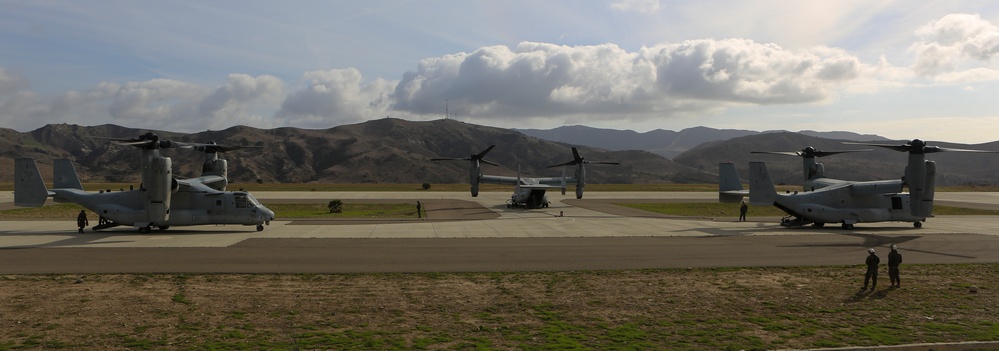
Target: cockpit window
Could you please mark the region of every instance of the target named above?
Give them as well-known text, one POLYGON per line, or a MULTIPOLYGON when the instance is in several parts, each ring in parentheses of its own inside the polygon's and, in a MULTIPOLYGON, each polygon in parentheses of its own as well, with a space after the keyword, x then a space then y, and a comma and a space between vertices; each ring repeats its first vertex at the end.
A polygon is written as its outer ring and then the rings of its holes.
POLYGON ((249 202, 248 198, 246 194, 242 194, 236 193, 234 196, 235 207, 238 208, 247 208, 249 203, 249 202))
POLYGON ((249 193, 238 192, 240 193, 234 193, 234 200, 236 208, 253 208, 260 207, 260 204, 258 200, 249 193))

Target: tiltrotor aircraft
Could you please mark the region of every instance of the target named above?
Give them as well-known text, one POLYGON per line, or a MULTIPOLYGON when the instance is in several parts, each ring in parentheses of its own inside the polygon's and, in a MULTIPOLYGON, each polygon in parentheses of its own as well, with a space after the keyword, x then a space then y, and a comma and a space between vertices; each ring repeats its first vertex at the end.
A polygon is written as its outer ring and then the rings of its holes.
POLYGON ((72 163, 67 159, 54 160, 54 188, 47 189, 34 160, 29 158, 18 158, 15 162, 15 206, 40 207, 49 196, 55 201, 75 203, 107 219, 109 224, 94 226, 94 231, 120 225, 130 225, 147 234, 154 227, 164 230, 172 226, 223 224, 256 225, 258 232, 274 218, 274 212, 262 205, 250 193, 243 191, 226 191, 227 179, 227 161, 218 157, 217 153, 238 149, 242 147, 224 146, 211 142, 207 144, 189 143, 161 140, 153 133, 148 133, 134 139, 119 139, 107 138, 119 144, 136 147, 141 150, 141 182, 139 189, 116 192, 89 192, 85 191, 72 163), (166 148, 191 148, 206 152, 206 159, 201 177, 186 179, 178 179, 173 176, 171 159, 160 155, 160 150, 166 148))
MULTIPOLYGON (((773 205, 789 215, 780 223, 785 226, 796 226, 807 225, 822 226, 827 223, 840 223, 844 229, 852 229, 856 223, 893 221, 902 222, 912 222, 918 229, 928 217, 932 217, 936 169, 935 162, 925 160, 925 154, 948 151, 996 153, 992 151, 946 148, 928 146, 918 138, 905 144, 895 145, 868 143, 851 143, 847 144, 881 147, 910 154, 904 177, 900 179, 873 181, 854 181, 834 180, 823 182, 815 180, 822 178, 812 178, 814 187, 806 187, 806 191, 783 194, 777 192, 764 162, 750 162, 749 193, 750 203, 754 205, 773 205), (901 192, 907 187, 908 193, 901 192)), ((733 163, 721 163, 719 167, 720 177, 719 184, 721 202, 739 202, 744 193, 733 163)))
POLYGON ((620 162, 587 161, 581 157, 575 147, 571 148, 573 155, 573 160, 564 163, 548 166, 548 168, 571 166, 576 166, 574 177, 567 178, 563 171, 563 177, 533 178, 520 177, 519 172, 517 177, 487 175, 481 174, 481 163, 498 166, 500 165, 484 159, 485 155, 496 146, 492 145, 482 151, 465 158, 432 158, 431 161, 440 161, 459 160, 470 161, 469 172, 470 192, 473 197, 478 197, 479 183, 515 185, 514 191, 507 203, 507 207, 523 206, 527 208, 536 208, 547 207, 550 203, 545 190, 554 189, 560 189, 563 195, 566 191, 567 183, 576 183, 576 199, 582 199, 585 185, 585 169, 584 164, 607 164, 618 165, 620 162))

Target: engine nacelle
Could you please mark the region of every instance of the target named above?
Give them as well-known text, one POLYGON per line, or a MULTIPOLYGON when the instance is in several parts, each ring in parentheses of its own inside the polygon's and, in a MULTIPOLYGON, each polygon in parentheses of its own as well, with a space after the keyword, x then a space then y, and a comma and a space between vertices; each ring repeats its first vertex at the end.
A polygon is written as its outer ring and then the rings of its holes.
POLYGON ((144 180, 144 187, 146 191, 146 199, 145 206, 149 222, 158 224, 162 224, 169 220, 171 194, 179 189, 179 185, 172 176, 172 165, 170 157, 155 157, 150 160, 149 168, 145 174, 148 179, 144 180))
POLYGON ((216 175, 228 178, 227 177, 227 161, 224 159, 213 159, 204 161, 202 174, 203 176, 210 175, 216 175))
POLYGON ((583 195, 585 184, 585 169, 582 163, 580 163, 575 174, 576 178, 576 189, 575 191, 577 199, 581 199, 583 195))
POLYGON ((479 189, 479 182, 481 175, 481 168, 478 160, 472 160, 470 164, 469 172, 470 192, 473 197, 477 197, 479 189))
POLYGON ((918 204, 914 203, 910 205, 914 208, 919 207, 919 213, 914 215, 918 217, 932 217, 933 203, 935 192, 935 185, 936 169, 934 161, 925 161, 925 174, 924 185, 920 200, 918 204))

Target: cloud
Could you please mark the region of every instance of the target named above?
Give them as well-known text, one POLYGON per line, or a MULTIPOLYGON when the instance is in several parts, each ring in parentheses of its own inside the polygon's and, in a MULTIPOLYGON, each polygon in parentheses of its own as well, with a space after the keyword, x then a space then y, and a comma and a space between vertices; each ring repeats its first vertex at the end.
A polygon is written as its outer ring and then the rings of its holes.
MULTIPOLYGON (((921 39, 908 48, 915 56, 915 62, 912 68, 917 74, 928 77, 943 75, 953 78, 954 72, 966 69, 965 65, 987 63, 999 54, 999 28, 975 14, 949 14, 938 20, 929 23, 917 29, 914 34, 921 39)), ((993 72, 990 76, 996 76, 993 72)))
POLYGON ((304 74, 302 80, 307 82, 305 87, 288 95, 284 100, 276 116, 285 119, 286 123, 292 125, 304 123, 323 123, 323 125, 335 125, 385 117, 389 112, 388 108, 390 104, 389 96, 396 82, 378 79, 368 83, 363 83, 361 73, 355 68, 321 71, 311 71, 304 74))
POLYGON ((212 89, 191 83, 168 79, 156 79, 140 82, 117 83, 103 82, 92 88, 80 91, 71 91, 52 97, 44 97, 30 91, 22 91, 0 95, 0 120, 6 125, 22 130, 36 128, 46 123, 68 123, 91 125, 110 123, 127 126, 178 131, 188 131, 225 128, 234 125, 243 124, 259 126, 269 126, 274 107, 283 95, 283 82, 272 76, 253 77, 243 74, 232 74, 225 85, 212 89), (258 107, 265 113, 254 113, 258 107))
POLYGON ((13 94, 19 91, 24 90, 30 87, 30 85, 26 79, 0 66, 0 97, 7 95, 13 94))
POLYGON ((415 71, 407 72, 395 90, 393 108, 417 114, 438 114, 444 98, 459 115, 532 118, 538 116, 600 116, 592 118, 620 118, 621 114, 654 118, 708 111, 725 105, 738 104, 789 104, 818 102, 830 98, 834 88, 858 78, 866 67, 856 58, 841 50, 821 47, 803 51, 787 50, 772 44, 761 44, 745 39, 710 40, 705 39, 643 48, 636 52, 629 52, 613 44, 582 46, 563 46, 543 43, 523 42, 513 49, 502 46, 484 47, 470 53, 463 53, 422 60, 415 71))
POLYGON ((615 0, 608 5, 608 7, 614 10, 624 12, 654 13, 658 12, 662 7, 662 6, 659 0, 615 0))

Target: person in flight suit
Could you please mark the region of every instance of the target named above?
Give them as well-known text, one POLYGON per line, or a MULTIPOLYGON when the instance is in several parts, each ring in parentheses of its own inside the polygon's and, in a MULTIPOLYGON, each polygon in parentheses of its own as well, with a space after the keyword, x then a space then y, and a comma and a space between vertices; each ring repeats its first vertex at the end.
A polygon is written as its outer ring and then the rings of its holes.
POLYGON ((902 262, 902 257, 900 253, 898 253, 896 244, 892 244, 890 247, 891 251, 888 255, 888 273, 891 281, 892 287, 896 288, 900 287, 899 266, 902 262))
POLYGON ((77 226, 79 227, 78 231, 82 234, 84 233, 84 229, 89 223, 85 210, 81 210, 77 218, 77 226))
POLYGON ((861 290, 867 289, 868 284, 869 280, 872 284, 870 290, 874 291, 877 283, 878 271, 878 267, 880 263, 880 258, 876 255, 875 250, 872 248, 868 250, 869 254, 865 262, 866 263, 867 269, 865 276, 864 285, 861 290))

